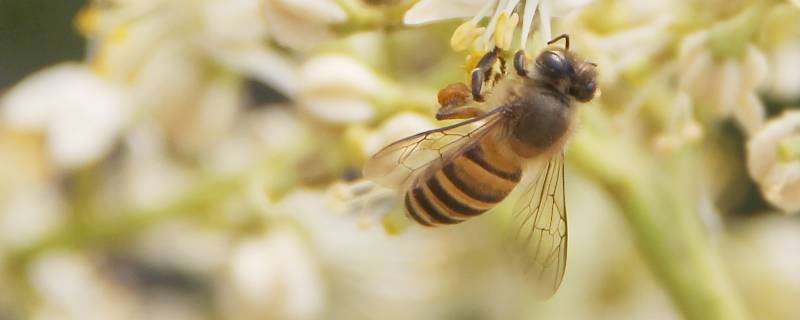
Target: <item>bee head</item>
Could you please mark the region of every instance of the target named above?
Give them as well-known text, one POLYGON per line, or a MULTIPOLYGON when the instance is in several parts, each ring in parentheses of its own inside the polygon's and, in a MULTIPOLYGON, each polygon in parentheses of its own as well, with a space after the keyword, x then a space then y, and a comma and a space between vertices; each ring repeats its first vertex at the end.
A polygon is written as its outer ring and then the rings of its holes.
POLYGON ((552 84, 558 90, 573 97, 580 102, 586 102, 591 100, 594 96, 597 89, 596 76, 597 78, 596 64, 590 62, 586 62, 577 57, 566 49, 552 47, 543 51, 536 59, 536 66, 540 74, 552 84))
POLYGON ((571 85, 568 92, 579 101, 582 102, 587 102, 591 100, 595 97, 597 89, 597 84, 596 77, 597 79, 596 64, 584 61, 577 64, 574 74, 571 80, 571 85))

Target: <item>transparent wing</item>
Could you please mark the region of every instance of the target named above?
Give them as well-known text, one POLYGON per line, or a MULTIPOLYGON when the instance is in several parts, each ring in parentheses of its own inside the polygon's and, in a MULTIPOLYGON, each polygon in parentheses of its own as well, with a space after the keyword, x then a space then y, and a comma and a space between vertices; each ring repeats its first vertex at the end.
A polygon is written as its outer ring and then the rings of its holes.
POLYGON ((513 218, 517 229, 514 242, 517 247, 515 251, 519 254, 516 261, 526 275, 534 278, 537 294, 544 298, 552 296, 561 284, 565 272, 567 253, 567 214, 565 204, 564 179, 564 155, 562 151, 550 158, 545 164, 529 168, 527 174, 534 173, 524 186, 523 193, 514 207, 513 218))
POLYGON ((497 108, 489 113, 449 126, 419 133, 395 142, 382 149, 367 161, 364 168, 364 176, 369 179, 381 185, 392 188, 400 188, 410 181, 416 176, 435 163, 441 164, 448 158, 456 154, 472 141, 476 141, 481 137, 489 132, 500 120, 501 108, 497 108))

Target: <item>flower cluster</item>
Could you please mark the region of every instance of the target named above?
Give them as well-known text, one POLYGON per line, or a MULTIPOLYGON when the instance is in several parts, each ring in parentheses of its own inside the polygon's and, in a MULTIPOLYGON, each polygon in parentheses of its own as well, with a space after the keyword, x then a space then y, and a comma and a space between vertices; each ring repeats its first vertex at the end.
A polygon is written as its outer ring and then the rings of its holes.
POLYGON ((796 1, 736 1, 707 6, 690 1, 488 0, 375 1, 371 0, 92 0, 75 15, 74 26, 86 41, 86 58, 47 66, 0 92, 0 289, 0 318, 63 319, 358 319, 525 318, 546 316, 564 318, 643 318, 658 313, 667 318, 716 318, 736 302, 757 314, 794 316, 791 303, 776 304, 770 299, 800 292, 798 270, 780 252, 797 248, 800 229, 787 215, 757 213, 800 212, 800 113, 791 110, 800 100, 800 8, 796 1), (456 228, 419 229, 405 219, 396 194, 361 179, 363 162, 385 145, 412 134, 441 126, 434 118, 437 90, 464 78, 460 63, 471 65, 489 50, 539 52, 554 35, 570 34, 571 49, 597 64, 602 95, 578 109, 580 121, 567 147, 567 181, 570 228, 569 274, 553 302, 531 309, 529 280, 512 273, 506 250, 507 203, 456 228), (747 290, 746 299, 709 293, 707 282, 725 283, 725 265, 747 290), (708 244, 708 237, 720 242, 722 264, 708 244), (766 246, 765 261, 743 253, 766 246), (695 309, 694 297, 721 307, 695 309), (662 243, 643 243, 667 235, 675 236, 662 243), (637 223, 664 228, 642 230, 637 223), (730 220, 743 228, 726 228, 730 220))

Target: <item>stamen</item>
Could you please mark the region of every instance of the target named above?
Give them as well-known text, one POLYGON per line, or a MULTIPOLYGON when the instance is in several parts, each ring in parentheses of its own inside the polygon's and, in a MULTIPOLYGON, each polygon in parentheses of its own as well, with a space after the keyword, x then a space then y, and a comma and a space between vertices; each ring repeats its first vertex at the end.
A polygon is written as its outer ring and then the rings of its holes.
POLYGON ((464 23, 455 30, 451 39, 450 44, 453 50, 457 51, 461 51, 466 49, 470 47, 475 41, 478 38, 484 33, 486 28, 482 27, 477 27, 476 22, 472 20, 469 20, 464 23))
POLYGON ((506 13, 508 16, 512 12, 519 2, 521 0, 510 0, 503 9, 503 13, 506 13))
POLYGON ((550 8, 549 1, 542 1, 539 6, 540 28, 541 36, 543 41, 545 42, 549 41, 552 37, 551 30, 551 21, 550 8))
POLYGON ((484 51, 488 51, 492 49, 489 46, 491 38, 495 31, 499 17, 502 12, 502 10, 508 2, 510 0, 500 0, 493 15, 488 24, 481 40, 484 45, 484 51))
POLYGON ((497 29, 494 35, 495 46, 501 49, 506 49, 510 47, 513 37, 513 35, 519 20, 519 16, 514 12, 509 18, 505 12, 500 15, 500 17, 498 20, 497 29))
POLYGON ((522 29, 520 45, 521 49, 526 49, 528 37, 531 30, 531 26, 533 21, 535 12, 538 4, 538 0, 527 0, 525 6, 523 18, 523 22, 522 29))
POLYGON ((492 0, 488 1, 486 1, 485 5, 479 10, 478 14, 475 15, 471 20, 476 24, 487 15, 492 8, 497 2, 498 1, 492 0))
POLYGON ((507 14, 503 12, 499 16, 496 29, 493 35, 495 46, 503 50, 503 41, 505 37, 505 33, 507 32, 507 22, 508 18, 507 14))
POLYGON ((487 1, 484 5, 474 17, 457 28, 451 38, 451 47, 456 51, 461 51, 470 47, 475 41, 478 38, 486 31, 485 27, 478 28, 477 24, 486 16, 496 3, 496 1, 487 1))

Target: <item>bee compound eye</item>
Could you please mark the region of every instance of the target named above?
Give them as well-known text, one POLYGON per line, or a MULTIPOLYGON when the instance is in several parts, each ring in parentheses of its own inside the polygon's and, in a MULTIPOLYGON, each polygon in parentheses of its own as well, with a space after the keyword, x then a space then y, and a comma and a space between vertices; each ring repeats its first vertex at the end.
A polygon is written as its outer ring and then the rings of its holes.
POLYGON ((563 57, 555 52, 547 51, 542 54, 539 60, 540 63, 548 73, 555 74, 561 74, 567 72, 567 66, 565 61, 563 57))
POLYGON ((574 96, 578 100, 582 102, 586 102, 594 98, 594 95, 597 88, 597 85, 595 81, 589 81, 589 82, 578 84, 574 86, 570 89, 570 94, 574 96))
POLYGON ((590 93, 594 93, 596 90, 596 83, 593 81, 585 85, 584 89, 588 92, 590 93))

